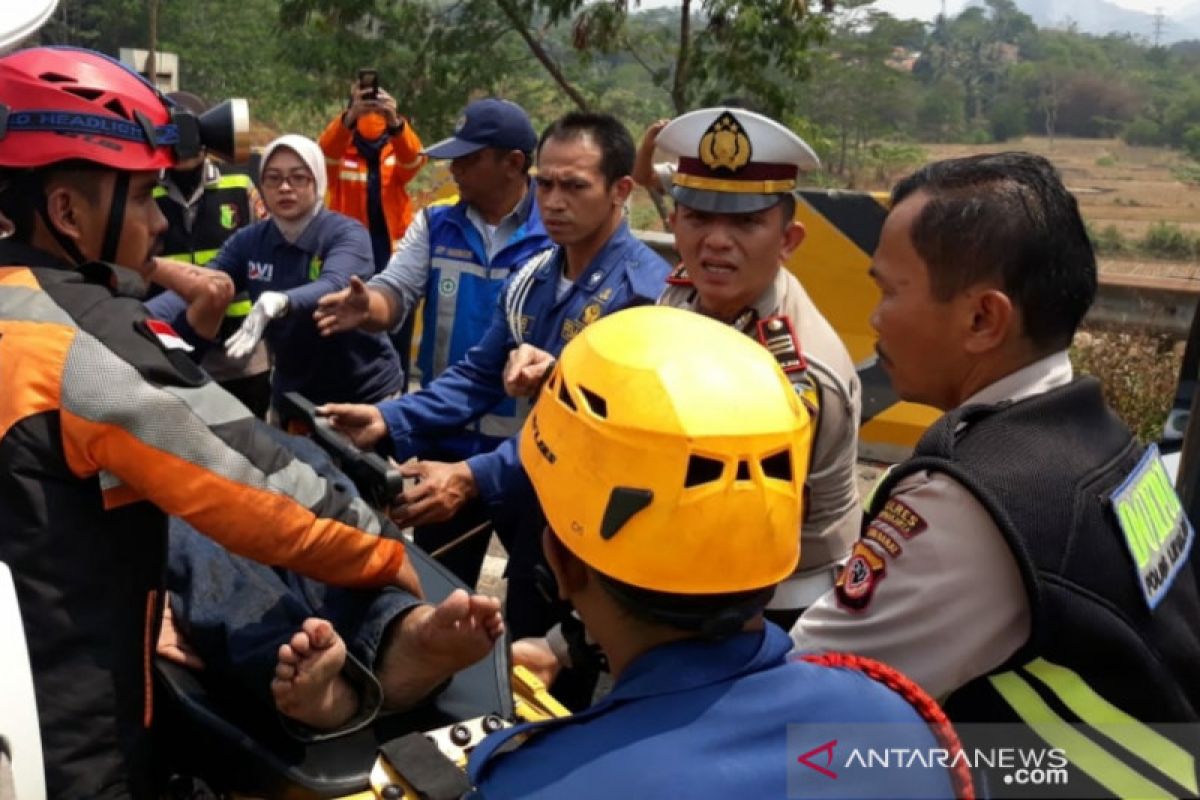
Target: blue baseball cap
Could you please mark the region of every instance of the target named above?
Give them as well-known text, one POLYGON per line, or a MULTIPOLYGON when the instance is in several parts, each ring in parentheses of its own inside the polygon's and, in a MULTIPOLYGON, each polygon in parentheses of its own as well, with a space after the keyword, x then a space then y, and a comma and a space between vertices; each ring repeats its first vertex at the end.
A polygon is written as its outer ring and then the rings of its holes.
POLYGON ((486 98, 469 103, 455 125, 454 135, 425 149, 424 154, 433 159, 455 159, 488 147, 532 153, 537 143, 537 136, 525 111, 518 105, 510 101, 491 98, 486 98))

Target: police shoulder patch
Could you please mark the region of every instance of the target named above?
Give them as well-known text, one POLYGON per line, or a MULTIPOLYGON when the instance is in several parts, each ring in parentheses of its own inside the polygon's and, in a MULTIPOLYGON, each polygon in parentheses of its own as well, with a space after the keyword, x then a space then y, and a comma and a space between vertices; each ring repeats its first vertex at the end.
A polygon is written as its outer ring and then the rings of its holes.
POLYGON ((871 521, 872 525, 878 527, 887 533, 901 536, 906 539, 911 539, 925 530, 928 526, 927 522, 903 500, 896 497, 890 497, 885 502, 882 508, 871 521))
POLYGON ((879 545, 885 553, 895 559, 903 553, 903 548, 885 525, 879 524, 873 520, 862 533, 863 537, 879 545))
POLYGON ((886 577, 887 567, 884 558, 867 542, 860 540, 856 544, 835 586, 835 596, 839 605, 848 610, 856 613, 864 611, 869 605, 879 582, 886 577))

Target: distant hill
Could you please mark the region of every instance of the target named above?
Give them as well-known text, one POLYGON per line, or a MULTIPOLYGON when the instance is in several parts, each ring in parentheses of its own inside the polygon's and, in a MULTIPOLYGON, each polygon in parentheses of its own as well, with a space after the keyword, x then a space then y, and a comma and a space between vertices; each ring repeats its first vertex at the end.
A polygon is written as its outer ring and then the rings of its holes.
MULTIPOLYGON (((1098 35, 1113 33, 1130 33, 1152 43, 1154 36, 1154 15, 1123 8, 1105 0, 1016 0, 1016 5, 1025 13, 1031 16, 1038 27, 1063 28, 1073 22, 1080 32, 1098 35)), ((1164 18, 1161 43, 1170 44, 1179 41, 1200 38, 1200 2, 1195 2, 1164 18)))

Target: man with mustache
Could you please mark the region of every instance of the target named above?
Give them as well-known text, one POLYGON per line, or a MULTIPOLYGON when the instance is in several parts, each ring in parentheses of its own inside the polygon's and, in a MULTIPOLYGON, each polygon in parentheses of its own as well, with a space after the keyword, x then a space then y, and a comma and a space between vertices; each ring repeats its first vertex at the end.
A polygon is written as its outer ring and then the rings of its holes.
MULTIPOLYGON (((554 245, 542 226, 530 171, 538 137, 525 111, 513 102, 497 98, 481 98, 466 105, 452 135, 428 148, 427 157, 447 161, 458 192, 458 203, 428 207, 415 216, 385 269, 365 283, 353 278, 348 288, 321 297, 315 316, 320 333, 326 337, 354 330, 383 331, 411 325, 419 305, 422 309, 422 334, 416 362, 424 388, 467 353, 483 336, 503 286, 523 263, 554 245)), ((468 426, 428 438, 422 457, 432 461, 455 462, 492 450, 520 427, 515 403, 505 400, 468 426)), ((488 509, 478 500, 469 503, 450 520, 422 525, 414 529, 414 539, 425 551, 433 552, 489 520, 488 509)), ((480 534, 444 554, 442 563, 468 585, 476 585, 490 538, 480 534)))
POLYGON ((945 411, 918 443, 912 458, 894 468, 873 492, 864 528, 836 588, 806 612, 791 633, 800 650, 846 650, 886 661, 905 672, 943 702, 953 722, 1013 723, 1006 743, 1061 748, 1069 761, 1071 793, 1081 796, 1196 796, 1196 725, 1144 725, 1200 721, 1200 596, 1192 552, 1195 537, 1153 446, 1144 449, 1105 403, 1098 380, 1074 377, 1067 349, 1097 290, 1094 252, 1075 201, 1048 160, 1028 153, 998 153, 931 163, 897 184, 870 271, 882 294, 869 320, 878 334, 878 356, 899 397, 945 411), (1092 749, 1083 734, 1108 739, 1109 747, 1092 749))

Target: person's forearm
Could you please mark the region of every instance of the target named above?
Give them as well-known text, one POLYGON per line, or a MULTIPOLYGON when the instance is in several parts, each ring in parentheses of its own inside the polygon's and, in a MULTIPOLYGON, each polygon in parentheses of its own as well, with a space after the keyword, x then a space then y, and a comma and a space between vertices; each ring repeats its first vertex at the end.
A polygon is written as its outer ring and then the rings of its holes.
POLYGON ((361 326, 361 329, 370 332, 381 332, 390 330, 400 320, 393 320, 397 310, 395 302, 390 292, 373 289, 368 289, 368 316, 361 326))
POLYGON ((155 268, 150 277, 153 282, 176 293, 187 302, 186 320, 196 334, 208 340, 214 340, 217 336, 224 318, 228 300, 224 294, 232 295, 232 291, 226 292, 214 280, 213 270, 169 259, 156 258, 155 268))

